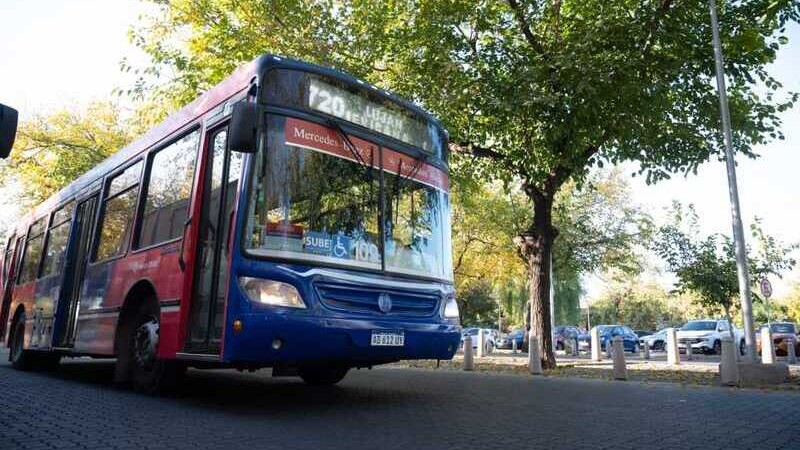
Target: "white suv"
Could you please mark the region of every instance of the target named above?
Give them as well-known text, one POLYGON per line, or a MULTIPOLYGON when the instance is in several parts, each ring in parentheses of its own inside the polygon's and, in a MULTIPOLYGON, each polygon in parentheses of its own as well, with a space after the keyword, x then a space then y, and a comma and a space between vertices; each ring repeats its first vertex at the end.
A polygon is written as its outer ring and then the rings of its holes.
MULTIPOLYGON (((724 319, 702 319, 689 321, 677 331, 678 347, 684 350, 689 346, 693 353, 698 352, 714 354, 721 354, 721 337, 725 334, 729 334, 730 330, 728 321, 724 319)), ((743 355, 745 347, 745 343, 743 332, 735 327, 733 327, 734 337, 734 342, 738 343, 739 350, 743 355)))

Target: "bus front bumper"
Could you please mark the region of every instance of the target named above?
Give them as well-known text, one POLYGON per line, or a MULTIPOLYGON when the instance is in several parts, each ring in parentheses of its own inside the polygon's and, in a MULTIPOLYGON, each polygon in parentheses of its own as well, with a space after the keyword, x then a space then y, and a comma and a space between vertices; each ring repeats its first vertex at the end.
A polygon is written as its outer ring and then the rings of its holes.
POLYGON ((276 363, 301 364, 305 362, 324 361, 346 362, 354 366, 370 366, 405 359, 452 359, 460 342, 461 329, 458 325, 447 323, 425 323, 405 321, 396 319, 366 318, 350 319, 284 314, 278 315, 257 313, 237 318, 242 322, 241 332, 235 333, 229 330, 225 339, 224 360, 231 363, 243 363, 268 366, 276 363), (404 339, 403 346, 373 346, 371 340, 373 331, 402 332, 404 339))

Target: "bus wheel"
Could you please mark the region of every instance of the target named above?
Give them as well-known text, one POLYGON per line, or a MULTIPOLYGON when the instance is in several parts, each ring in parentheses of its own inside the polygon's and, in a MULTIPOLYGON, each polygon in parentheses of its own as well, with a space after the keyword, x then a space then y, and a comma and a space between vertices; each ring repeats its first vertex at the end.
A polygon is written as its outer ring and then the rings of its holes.
POLYGON ((349 371, 349 367, 342 365, 326 365, 324 366, 318 366, 302 367, 298 368, 298 374, 306 384, 314 386, 326 386, 335 385, 343 379, 349 371))
POLYGON ((11 343, 10 347, 9 360, 14 368, 18 370, 31 370, 33 367, 33 356, 30 351, 24 349, 25 316, 23 312, 17 317, 11 330, 11 343))
POLYGON ((129 350, 129 359, 131 367, 131 377, 134 389, 139 392, 150 394, 163 394, 173 390, 186 368, 175 361, 169 361, 158 358, 159 328, 158 319, 151 314, 140 312, 137 317, 131 330, 129 350))

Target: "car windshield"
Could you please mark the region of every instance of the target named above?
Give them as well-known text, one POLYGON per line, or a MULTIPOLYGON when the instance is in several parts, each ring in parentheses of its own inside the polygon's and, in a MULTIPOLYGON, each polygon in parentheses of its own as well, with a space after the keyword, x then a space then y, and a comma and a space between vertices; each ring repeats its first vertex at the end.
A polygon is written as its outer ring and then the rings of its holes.
POLYGON ((774 333, 791 334, 795 334, 795 329, 794 324, 788 323, 775 323, 771 325, 771 331, 774 333))
POLYGON ((602 333, 606 333, 612 331, 612 329, 616 326, 614 325, 600 325, 598 326, 598 330, 602 335, 602 333))
POLYGON ((469 335, 471 336, 473 335, 477 335, 479 329, 475 328, 470 328, 463 331, 464 336, 465 335, 469 335))
POLYGON ((359 139, 352 138, 357 151, 349 151, 338 133, 332 129, 313 123, 280 116, 268 116, 267 150, 262 149, 255 155, 247 230, 246 249, 253 255, 350 266, 447 279, 452 279, 450 252, 450 208, 448 195, 442 187, 446 182, 446 173, 421 163, 429 173, 410 178, 408 173, 423 172, 411 158, 359 139), (386 169, 381 183, 380 157, 382 153, 386 169), (436 187, 420 182, 436 176, 436 187), (403 176, 393 174, 388 167, 396 168, 403 176))
POLYGON ((681 329, 683 331, 712 331, 716 330, 717 321, 690 321, 684 325, 681 329))

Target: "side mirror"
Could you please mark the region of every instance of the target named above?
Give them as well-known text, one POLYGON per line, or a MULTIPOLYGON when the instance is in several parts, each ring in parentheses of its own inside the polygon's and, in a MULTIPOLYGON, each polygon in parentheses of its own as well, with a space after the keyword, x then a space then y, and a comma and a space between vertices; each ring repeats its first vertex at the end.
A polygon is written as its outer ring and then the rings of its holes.
POLYGON ((242 101, 237 103, 233 106, 232 115, 228 132, 228 150, 244 153, 255 153, 257 149, 258 123, 259 120, 258 107, 255 103, 250 103, 242 101))
POLYGON ((0 160, 8 157, 13 146, 15 140, 18 122, 18 111, 0 103, 0 160))

